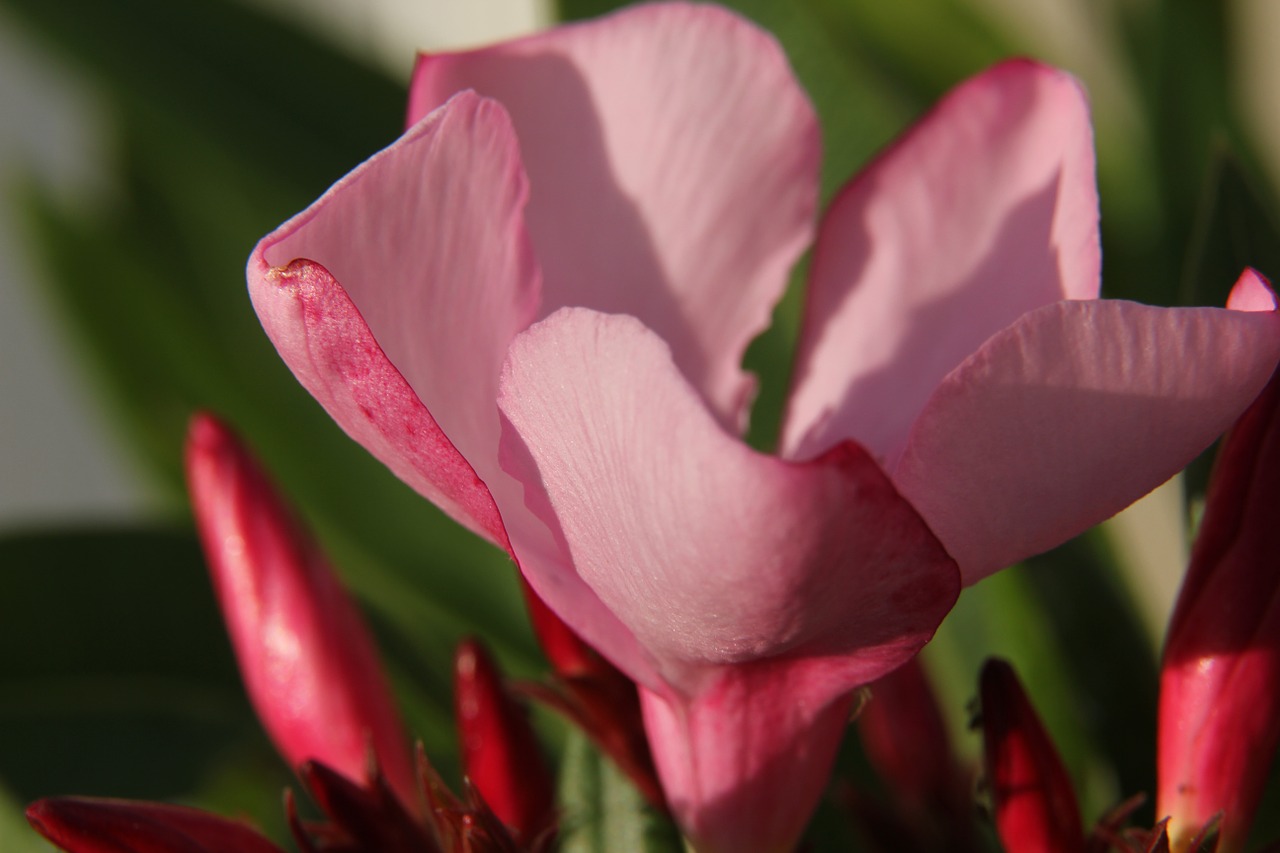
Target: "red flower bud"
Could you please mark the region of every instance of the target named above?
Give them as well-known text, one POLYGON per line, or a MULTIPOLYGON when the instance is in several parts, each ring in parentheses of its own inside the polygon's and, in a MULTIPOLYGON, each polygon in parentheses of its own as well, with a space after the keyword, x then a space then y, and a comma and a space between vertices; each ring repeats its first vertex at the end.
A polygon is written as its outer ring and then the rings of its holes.
POLYGON ((40 800, 28 807, 25 815, 33 827, 48 840, 69 853, 226 853, 281 853, 280 849, 248 825, 193 808, 155 803, 93 798, 59 797, 40 800))
POLYGON ((1204 516, 1166 639, 1160 694, 1157 817, 1168 816, 1172 849, 1180 852, 1210 819, 1221 813, 1218 853, 1231 853, 1242 849, 1280 738, 1280 379, 1277 375, 1235 425, 1222 445, 1208 493, 1204 516))
POLYGON ((1056 750, 1010 665, 1003 661, 991 658, 984 666, 980 678, 981 726, 983 731, 986 780, 990 788, 997 832, 1008 853, 1082 853, 1085 843, 1079 811, 1071 780, 1056 750))
POLYGON ((370 748, 392 787, 407 805, 417 803, 410 751, 371 637, 359 614, 334 575, 317 545, 307 536, 246 449, 223 424, 208 415, 194 417, 188 435, 186 468, 197 524, 215 588, 249 696, 265 728, 286 760, 295 768, 308 761, 319 761, 353 780, 365 779, 370 748))
POLYGON ((549 829, 553 821, 555 785, 525 711, 508 692, 492 659, 478 642, 468 639, 459 646, 455 659, 455 712, 465 772, 487 805, 520 840, 531 841, 549 829))

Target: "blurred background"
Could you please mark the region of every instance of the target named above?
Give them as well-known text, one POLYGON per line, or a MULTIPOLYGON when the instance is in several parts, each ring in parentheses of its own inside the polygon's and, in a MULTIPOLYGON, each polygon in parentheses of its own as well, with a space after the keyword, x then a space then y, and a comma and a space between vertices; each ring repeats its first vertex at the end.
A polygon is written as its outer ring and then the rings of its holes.
MULTIPOLYGON (((144 473, 129 463, 118 435, 114 435, 84 369, 76 366, 75 344, 47 297, 40 294, 40 274, 32 251, 23 245, 21 214, 12 203, 0 206, 0 394, 0 524, 5 529, 66 519, 122 519, 145 514, 155 501, 144 473)), ((83 199, 101 199, 112 191, 109 162, 110 108, 96 88, 90 68, 77 67, 22 20, 18 10, 0 9, 0 180, 8 196, 33 181, 72 205, 83 199)), ((549 0, 259 0, 260 10, 399 81, 407 80, 416 51, 481 44, 534 30, 552 20, 549 0)), ((138 38, 163 37, 163 33, 137 33, 138 38)))
MULTIPOLYGON (((211 408, 240 428, 318 531, 373 620, 411 726, 446 773, 457 772, 448 698, 449 655, 458 635, 481 633, 513 672, 531 677, 541 670, 506 560, 464 534, 347 441, 289 376, 260 332, 244 293, 243 264, 254 242, 399 133, 413 51, 472 46, 624 5, 594 0, 189 0, 0 0, 0 801, 0 850, 42 849, 19 824, 17 804, 51 793, 78 793, 182 800, 252 817, 279 833, 278 791, 289 782, 242 698, 189 525, 180 472, 182 433, 191 410, 211 408)), ((823 119, 825 197, 952 85, 1007 55, 1028 55, 1068 68, 1087 84, 1095 112, 1104 231, 1104 294, 1159 304, 1219 304, 1245 264, 1280 277, 1280 249, 1274 217, 1280 174, 1280 4, 1263 0, 920 0, 906 5, 854 0, 732 1, 780 38, 823 119)), ((992 652, 1013 659, 1069 760, 1091 819, 1126 795, 1152 788, 1155 669, 1161 634, 1185 560, 1187 519, 1204 487, 1205 463, 1101 531, 968 591, 926 656, 964 751, 977 749, 964 715, 981 659, 992 652)), ((802 293, 799 273, 770 330, 747 356, 763 383, 750 438, 768 448, 778 425, 802 293)), ((834 851, 856 844, 835 815, 823 815, 825 834, 834 851)), ((841 761, 850 779, 866 773, 854 744, 841 761)), ((564 734, 551 718, 539 718, 553 746, 564 734)))

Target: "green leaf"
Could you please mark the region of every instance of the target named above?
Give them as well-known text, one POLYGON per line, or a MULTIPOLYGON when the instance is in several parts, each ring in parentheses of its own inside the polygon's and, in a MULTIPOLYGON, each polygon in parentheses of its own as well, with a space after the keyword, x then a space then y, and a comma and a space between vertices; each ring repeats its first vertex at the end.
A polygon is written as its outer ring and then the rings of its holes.
POLYGON ((3 0, 90 73, 114 105, 118 127, 116 195, 100 204, 61 205, 38 185, 25 188, 28 232, 48 271, 48 295, 76 331, 84 357, 141 459, 176 508, 184 505, 180 452, 188 416, 198 407, 214 410, 239 428, 317 529, 356 591, 383 610, 431 668, 447 671, 450 649, 461 633, 482 631, 517 672, 532 666, 532 646, 511 564, 503 553, 479 541, 418 497, 340 431, 289 374, 262 332, 245 293, 244 262, 255 241, 317 196, 331 182, 395 137, 402 121, 403 89, 307 37, 238 5, 218 0, 176 6, 151 0, 128 0, 108 8, 81 0, 55 4, 3 0))
POLYGON ((189 533, 141 529, 10 536, 0 540, 0 597, 6 612, 0 626, 0 772, 16 797, 24 801, 55 794, 93 794, 156 799, 187 795, 198 788, 207 768, 224 752, 241 744, 257 744, 261 753, 270 754, 242 690, 197 546, 189 533))
POLYGON ((191 128, 193 136, 211 142, 244 162, 260 164, 264 173, 314 194, 398 134, 404 115, 403 87, 303 31, 244 4, 225 0, 173 3, 162 0, 123 0, 106 4, 89 0, 0 0, 2 6, 45 38, 46 43, 88 74, 94 85, 126 108, 143 106, 179 118, 191 128))
MULTIPOLYGON (((1185 303, 1220 306, 1224 304, 1232 286, 1246 267, 1253 267, 1273 281, 1280 275, 1280 223, 1272 198, 1259 191, 1266 185, 1252 174, 1238 153, 1221 137, 1214 146, 1208 177, 1204 185, 1186 255, 1182 287, 1185 303)), ((1217 445, 1199 457, 1187 470, 1183 483, 1189 505, 1194 506, 1204 497, 1217 445)))
POLYGON ((1280 222, 1272 200, 1262 190, 1265 186, 1242 161, 1237 152, 1223 139, 1219 138, 1212 151, 1208 176, 1202 190, 1191 241, 1187 251, 1183 284, 1185 299, 1189 304, 1222 305, 1235 281, 1246 267, 1253 267, 1274 281, 1280 274, 1280 222))
MULTIPOLYGON (((0 774, 23 801, 62 793, 192 802, 221 814, 247 815, 280 838, 285 834, 279 792, 296 783, 267 740, 245 696, 197 542, 191 532, 157 527, 25 534, 0 538, 0 601, 4 601, 5 619, 0 621, 0 774)), ((457 763, 449 688, 411 671, 415 656, 405 651, 405 640, 382 628, 381 637, 394 639, 389 666, 411 733, 425 742, 435 764, 452 771, 457 763)))
POLYGON ((571 730, 567 736, 560 778, 560 853, 678 853, 682 849, 678 832, 666 818, 657 814, 630 782, 610 761, 602 756, 579 731, 571 730))
POLYGON ((23 815, 24 806, 14 798, 4 786, 0 784, 0 849, 10 853, 49 853, 56 850, 54 846, 45 841, 30 826, 23 815))
POLYGON ((1084 537, 1019 567, 1010 568, 966 590, 923 654, 960 751, 976 755, 978 740, 964 732, 965 709, 976 694, 977 675, 983 659, 995 655, 1012 662, 1075 780, 1087 821, 1137 791, 1152 790, 1156 684, 1154 655, 1135 614, 1092 536, 1084 537))

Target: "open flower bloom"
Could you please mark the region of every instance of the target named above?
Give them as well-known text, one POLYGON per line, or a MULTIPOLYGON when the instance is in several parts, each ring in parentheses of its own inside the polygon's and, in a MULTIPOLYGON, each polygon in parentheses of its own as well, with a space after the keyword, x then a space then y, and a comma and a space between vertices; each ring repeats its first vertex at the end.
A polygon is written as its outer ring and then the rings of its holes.
POLYGON ((1262 388, 1280 353, 1280 320, 1273 312, 1158 308, 1101 300, 1094 163, 1086 100, 1072 77, 1029 62, 1008 62, 962 85, 840 194, 818 230, 807 313, 779 458, 755 453, 739 440, 754 386, 739 364, 746 345, 767 323, 793 264, 814 236, 820 146, 816 119, 775 41, 744 20, 717 7, 662 3, 468 53, 422 56, 414 76, 406 133, 257 245, 247 266, 251 296, 265 329, 297 377, 352 437, 459 522, 510 551, 538 596, 639 685, 655 759, 673 810, 699 850, 782 850, 792 845, 817 799, 846 720, 848 692, 904 662, 929 639, 960 588, 1101 521, 1170 476, 1219 434, 1262 388))

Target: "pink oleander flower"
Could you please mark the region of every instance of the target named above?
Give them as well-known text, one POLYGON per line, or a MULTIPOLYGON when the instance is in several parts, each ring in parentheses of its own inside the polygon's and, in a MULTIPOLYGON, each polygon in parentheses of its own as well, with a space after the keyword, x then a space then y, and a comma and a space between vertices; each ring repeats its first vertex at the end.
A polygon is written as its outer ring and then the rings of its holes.
MULTIPOLYGON (((1217 853, 1235 853, 1243 849, 1280 740, 1280 525, 1280 374, 1233 427, 1218 456, 1198 536, 1167 635, 1162 671, 1159 712, 1157 817, 1167 817, 1171 848, 1176 853, 1194 849, 1190 842, 1213 819, 1219 816, 1217 853)), ((1260 281, 1254 280, 1254 291, 1265 298, 1260 281)))
POLYGON ((817 229, 806 315, 778 457, 756 453, 740 441, 754 387, 739 365, 746 345, 766 325, 796 260, 815 236, 819 154, 818 122, 775 40, 746 21, 713 5, 653 4, 476 51, 422 56, 414 73, 406 133, 257 245, 248 263, 249 292, 266 331, 296 376, 351 436, 457 521, 510 552, 530 585, 558 616, 637 683, 654 757, 672 810, 699 851, 777 851, 791 848, 815 805, 845 726, 851 691, 905 662, 929 639, 961 587, 1102 521, 1177 471, 1218 435, 1261 389, 1280 355, 1280 317, 1269 311, 1158 308, 1101 299, 1094 160, 1086 97, 1070 75, 1026 61, 1007 62, 960 86, 838 195, 817 229))

